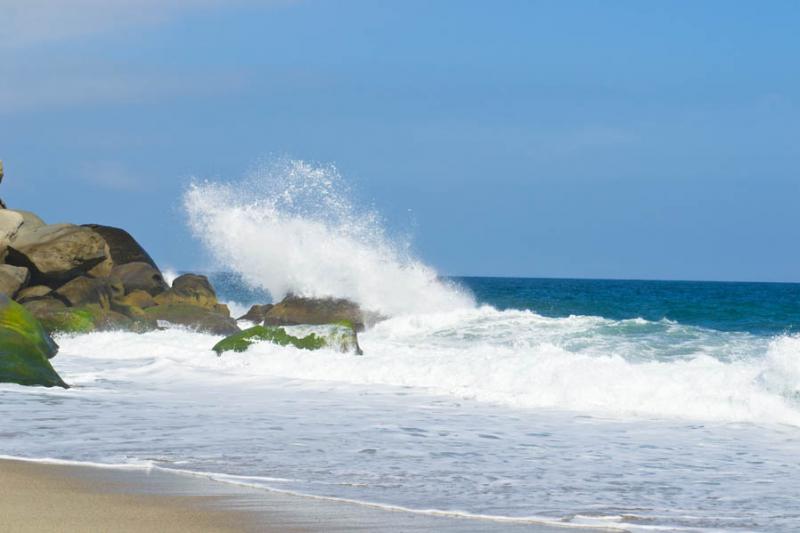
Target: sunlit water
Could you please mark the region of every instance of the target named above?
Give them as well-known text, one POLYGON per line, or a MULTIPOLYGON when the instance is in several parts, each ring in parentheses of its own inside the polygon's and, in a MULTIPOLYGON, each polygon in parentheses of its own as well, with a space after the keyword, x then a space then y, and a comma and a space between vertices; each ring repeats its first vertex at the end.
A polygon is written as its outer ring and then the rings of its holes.
MULTIPOLYGON (((800 285, 574 281, 473 278, 440 282, 434 272, 398 247, 382 231, 343 230, 359 213, 335 200, 337 216, 310 216, 258 199, 226 202, 231 211, 206 203, 196 191, 231 191, 219 185, 198 185, 186 196, 196 229, 212 249, 227 239, 235 240, 216 257, 237 273, 214 278, 222 298, 241 308, 267 297, 263 291, 345 295, 390 317, 359 336, 364 357, 323 351, 309 352, 263 344, 218 357, 211 349, 219 337, 177 329, 138 334, 116 332, 57 338, 62 350, 52 362, 73 389, 59 390, 0 385, 0 454, 112 464, 130 464, 209 474, 223 481, 422 511, 435 510, 474 515, 649 530, 796 531, 800 524, 800 285), (302 240, 322 235, 358 248, 365 264, 326 248, 309 253, 304 265, 302 240), (260 235, 258 225, 295 231, 292 238, 260 235), (325 278, 325 262, 338 262, 325 278), (263 276, 257 264, 272 264, 263 276)), ((292 167, 318 186, 330 173, 292 167)))

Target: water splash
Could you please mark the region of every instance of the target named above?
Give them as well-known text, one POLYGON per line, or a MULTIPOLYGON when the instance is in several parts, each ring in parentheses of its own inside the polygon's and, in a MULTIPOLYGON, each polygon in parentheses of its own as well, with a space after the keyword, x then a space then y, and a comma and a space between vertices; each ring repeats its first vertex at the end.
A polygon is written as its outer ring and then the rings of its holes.
POLYGON ((379 215, 374 211, 358 209, 352 202, 350 190, 333 165, 319 166, 296 160, 279 160, 265 165, 239 183, 193 182, 185 192, 184 204, 192 231, 206 246, 221 268, 238 273, 249 285, 266 290, 277 300, 289 293, 312 297, 345 297, 357 302, 365 308, 390 316, 411 313, 444 311, 474 306, 474 299, 462 289, 439 279, 435 270, 413 256, 407 243, 389 237, 379 215))

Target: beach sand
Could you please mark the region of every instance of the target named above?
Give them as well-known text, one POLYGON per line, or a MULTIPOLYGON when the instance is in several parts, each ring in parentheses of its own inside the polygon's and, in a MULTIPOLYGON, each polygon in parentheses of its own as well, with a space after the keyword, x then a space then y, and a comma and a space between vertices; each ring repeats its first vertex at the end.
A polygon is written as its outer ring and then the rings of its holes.
POLYGON ((232 532, 332 532, 371 532, 375 531, 412 532, 430 531, 467 533, 534 532, 566 532, 574 529, 536 524, 507 523, 429 515, 389 510, 343 502, 298 496, 217 482, 203 477, 178 475, 157 470, 128 470, 0 459, 0 530, 5 533, 52 532, 119 532, 123 533, 232 532))

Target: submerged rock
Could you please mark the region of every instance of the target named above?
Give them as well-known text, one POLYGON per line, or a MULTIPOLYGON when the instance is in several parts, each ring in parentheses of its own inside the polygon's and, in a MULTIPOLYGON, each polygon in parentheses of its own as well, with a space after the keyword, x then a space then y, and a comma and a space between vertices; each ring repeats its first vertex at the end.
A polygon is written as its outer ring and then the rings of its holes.
POLYGON ((272 307, 266 314, 264 318, 264 325, 269 326, 298 325, 302 324, 319 325, 347 321, 352 325, 356 331, 364 331, 365 323, 375 321, 378 317, 368 313, 364 313, 356 303, 345 299, 323 298, 308 298, 292 296, 288 296, 272 307))
POLYGON ((0 382, 9 382, 24 385, 39 385, 49 387, 55 386, 69 388, 53 368, 49 361, 58 352, 58 347, 39 322, 22 306, 5 295, 0 295, 0 382))
POLYGON ((283 346, 293 346, 298 349, 313 350, 328 348, 345 353, 363 354, 359 346, 355 330, 348 324, 330 324, 321 326, 268 327, 264 326, 255 326, 230 336, 216 344, 212 349, 219 355, 226 351, 244 352, 252 344, 260 341, 269 342, 283 346))
POLYGON ((182 303, 167 303, 145 309, 145 314, 148 318, 173 324, 188 327, 202 332, 206 332, 218 335, 230 335, 240 331, 234 319, 210 309, 182 303))

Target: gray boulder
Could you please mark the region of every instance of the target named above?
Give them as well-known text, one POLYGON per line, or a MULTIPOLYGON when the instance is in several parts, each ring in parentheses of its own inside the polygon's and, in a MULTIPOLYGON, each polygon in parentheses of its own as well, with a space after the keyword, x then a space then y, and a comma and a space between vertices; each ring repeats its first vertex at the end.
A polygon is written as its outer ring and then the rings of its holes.
POLYGON ((58 286, 71 279, 89 271, 106 259, 109 253, 107 244, 100 235, 89 229, 69 224, 47 225, 18 234, 9 247, 6 262, 13 265, 28 267, 31 271, 31 278, 34 283, 52 286, 58 286))

